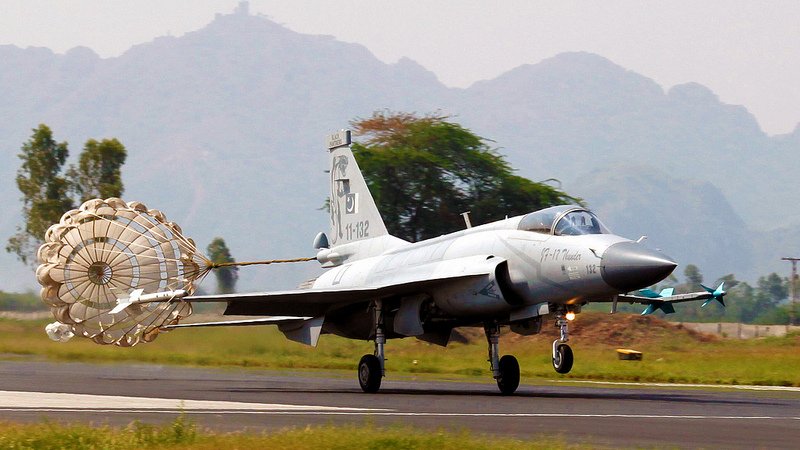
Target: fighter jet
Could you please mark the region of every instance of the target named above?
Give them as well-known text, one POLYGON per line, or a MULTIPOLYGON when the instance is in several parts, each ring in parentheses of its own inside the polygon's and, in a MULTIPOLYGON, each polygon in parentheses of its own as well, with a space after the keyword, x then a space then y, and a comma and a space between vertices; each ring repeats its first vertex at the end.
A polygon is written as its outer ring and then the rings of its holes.
POLYGON ((385 347, 388 339, 411 337, 446 346, 455 327, 483 327, 488 342, 492 374, 502 394, 514 394, 520 380, 520 368, 515 356, 499 354, 498 340, 502 326, 522 335, 538 334, 545 322, 553 322, 561 334, 552 344, 552 364, 558 373, 568 373, 573 365, 573 354, 568 344, 568 324, 589 302, 611 302, 614 313, 618 301, 636 302, 648 305, 644 313, 674 311, 673 303, 694 300, 722 300, 723 286, 709 292, 673 295, 671 290, 637 292, 663 280, 676 268, 676 262, 661 253, 628 239, 612 234, 590 210, 576 205, 557 206, 474 227, 466 220, 463 230, 412 244, 389 234, 351 150, 351 132, 344 130, 327 137, 327 146, 330 153, 330 234, 321 233, 315 238, 316 259, 327 271, 294 290, 287 291, 183 297, 188 302, 227 302, 226 315, 268 316, 251 320, 175 325, 167 327, 276 324, 288 339, 315 346, 321 334, 329 333, 353 339, 374 340, 375 352, 362 357, 358 366, 358 380, 364 392, 377 392, 385 375, 385 347))

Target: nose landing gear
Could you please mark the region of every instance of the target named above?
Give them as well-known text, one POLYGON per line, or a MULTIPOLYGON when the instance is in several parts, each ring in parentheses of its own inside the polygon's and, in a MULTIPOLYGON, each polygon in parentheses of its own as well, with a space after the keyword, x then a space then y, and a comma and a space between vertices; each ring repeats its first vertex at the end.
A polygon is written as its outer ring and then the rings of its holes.
POLYGON ((556 327, 560 327, 561 337, 553 342, 552 353, 552 362, 555 370, 559 373, 565 374, 569 372, 573 365, 573 354, 570 346, 566 343, 568 340, 568 328, 569 320, 562 314, 558 314, 556 317, 556 327))

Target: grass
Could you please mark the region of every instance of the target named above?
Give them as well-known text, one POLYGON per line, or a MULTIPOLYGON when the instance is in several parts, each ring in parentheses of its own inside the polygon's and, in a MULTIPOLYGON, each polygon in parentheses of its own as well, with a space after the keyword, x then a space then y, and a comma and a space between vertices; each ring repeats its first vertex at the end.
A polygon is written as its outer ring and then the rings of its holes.
MULTIPOLYGON (((500 343, 502 354, 514 354, 520 362, 523 379, 574 379, 719 384, 742 384, 800 386, 800 335, 740 341, 703 338, 685 331, 622 319, 609 319, 607 315, 585 313, 576 318, 577 333, 569 340, 575 355, 575 365, 568 375, 554 373, 550 360, 551 343, 554 337, 548 326, 546 335, 523 337, 509 333, 502 336, 500 343), (632 347, 645 353, 643 361, 619 361, 615 349, 619 347, 632 347), (597 329, 612 320, 625 320, 609 330, 597 329)), ((26 321, 0 319, 0 357, 7 359, 37 357, 48 360, 100 363, 120 362, 263 369, 317 369, 354 371, 360 357, 373 351, 373 343, 324 335, 316 349, 286 340, 276 327, 237 327, 176 330, 160 335, 155 341, 130 348, 97 345, 87 339, 75 338, 67 343, 52 342, 45 336, 44 327, 48 321, 26 321)), ((453 343, 444 348, 413 339, 390 340, 387 345, 387 369, 389 376, 407 374, 459 377, 481 377, 490 380, 485 339, 476 332, 476 338, 467 344, 453 343)))
POLYGON ((522 449, 545 449, 590 448, 586 444, 569 445, 561 438, 543 437, 534 441, 524 441, 503 437, 476 435, 469 432, 426 431, 408 426, 377 427, 369 423, 357 426, 328 426, 287 429, 271 433, 220 433, 199 429, 182 415, 170 424, 156 426, 134 422, 124 428, 102 427, 80 424, 65 425, 49 421, 38 424, 22 424, 0 423, 0 448, 27 450, 45 449, 80 450, 107 449, 202 449, 219 450, 249 448, 267 448, 276 450, 331 449, 417 449, 470 450, 502 448, 511 450, 522 449))

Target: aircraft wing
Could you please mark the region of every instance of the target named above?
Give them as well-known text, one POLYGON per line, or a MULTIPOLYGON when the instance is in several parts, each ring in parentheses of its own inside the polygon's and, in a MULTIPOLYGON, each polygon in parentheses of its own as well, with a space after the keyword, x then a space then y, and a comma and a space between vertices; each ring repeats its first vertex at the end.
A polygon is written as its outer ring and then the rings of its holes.
POLYGON ((229 315, 298 316, 319 316, 324 315, 331 310, 339 307, 372 299, 381 296, 384 291, 389 292, 386 288, 366 287, 368 288, 348 288, 302 289, 281 291, 186 297, 182 300, 189 302, 227 302, 228 306, 225 313, 229 315))
POLYGON ((705 300, 703 307, 715 299, 725 307, 723 299, 725 294, 723 281, 715 290, 701 285, 704 289, 704 291, 683 294, 673 295, 674 289, 670 288, 665 289, 658 293, 651 290, 645 289, 638 291, 639 295, 623 294, 618 296, 618 300, 643 304, 648 306, 642 313, 642 315, 650 314, 659 309, 668 314, 675 313, 673 304, 690 301, 705 300))
POLYGON ((429 289, 446 285, 455 281, 484 276, 493 273, 498 265, 506 261, 501 258, 493 258, 487 261, 486 256, 479 256, 450 261, 445 267, 440 267, 434 271, 419 271, 408 277, 379 285, 314 288, 283 291, 218 295, 192 296, 182 298, 188 302, 228 302, 225 315, 291 316, 320 317, 342 307, 375 299, 398 295, 413 295, 429 289))
POLYGON ((275 316, 273 317, 239 320, 215 322, 207 322, 167 325, 162 328, 168 329, 194 327, 233 326, 266 325, 277 325, 279 329, 288 339, 308 345, 316 347, 322 328, 324 317, 275 316))
POLYGON ((195 327, 231 326, 265 325, 281 325, 299 323, 313 318, 312 317, 284 316, 272 316, 274 317, 252 319, 236 320, 228 321, 210 322, 187 323, 166 325, 162 328, 169 329, 195 327))

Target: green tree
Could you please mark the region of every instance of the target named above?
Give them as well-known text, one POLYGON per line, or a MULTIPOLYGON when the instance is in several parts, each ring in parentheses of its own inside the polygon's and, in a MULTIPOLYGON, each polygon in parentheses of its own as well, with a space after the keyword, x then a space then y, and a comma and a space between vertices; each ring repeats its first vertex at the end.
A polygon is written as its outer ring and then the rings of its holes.
POLYGON ((787 299, 789 291, 789 285, 788 280, 783 278, 775 272, 768 275, 760 277, 758 280, 755 298, 759 316, 767 314, 769 310, 776 308, 779 303, 787 299))
MULTIPOLYGON (((226 266, 213 269, 217 279, 217 294, 227 294, 235 292, 235 285, 238 279, 238 267, 234 266, 226 266)), ((215 264, 235 263, 235 259, 231 255, 230 251, 225 242, 221 237, 217 237, 208 245, 207 252, 209 259, 215 264)))
POLYGON ((127 155, 126 148, 116 138, 112 139, 104 139, 99 142, 93 138, 86 142, 79 159, 78 167, 72 166, 66 174, 72 185, 73 190, 81 203, 89 199, 98 198, 121 197, 124 189, 121 177, 121 167, 125 162, 127 155))
POLYGON ((732 289, 737 286, 741 282, 736 279, 734 274, 730 273, 721 277, 717 281, 716 286, 723 282, 725 283, 724 288, 727 289, 732 289))
POLYGON ((759 313, 755 298, 755 288, 746 282, 742 282, 735 287, 728 290, 728 294, 725 299, 726 303, 726 315, 727 321, 734 322, 753 323, 759 313))
POLYGON ((503 158, 480 137, 443 116, 433 115, 421 117, 412 114, 383 111, 374 113, 371 118, 352 120, 351 125, 363 141, 353 145, 353 151, 367 183, 390 233, 412 242, 436 236, 463 228, 462 212, 470 211, 472 222, 478 224, 528 212, 555 204, 576 203, 577 199, 551 187, 513 174, 513 170, 503 158))
POLYGON ((7 293, 0 290, 0 311, 17 311, 21 312, 44 311, 48 311, 49 309, 45 303, 43 303, 38 293, 31 291, 24 293, 7 293))
POLYGON ((663 280, 661 285, 653 286, 650 289, 654 291, 659 292, 665 288, 674 287, 678 284, 678 280, 674 273, 671 273, 667 278, 663 280))
POLYGON ((684 274, 686 282, 684 286, 687 292, 691 292, 702 291, 703 289, 701 285, 703 281, 703 277, 699 269, 696 265, 692 264, 688 264, 684 270, 684 274))
POLYGON ((5 251, 16 254, 24 264, 35 263, 35 251, 43 241, 45 231, 54 223, 59 221, 62 215, 73 207, 73 201, 68 195, 70 184, 67 179, 59 176, 69 154, 67 142, 57 143, 53 137, 51 129, 41 123, 38 128, 33 129, 33 134, 29 140, 23 144, 19 157, 23 162, 17 173, 16 182, 19 189, 22 193, 23 208, 22 213, 25 223, 24 228, 18 226, 16 234, 9 239, 5 251))
POLYGON ((789 325, 798 325, 800 322, 800 316, 798 316, 797 304, 796 304, 794 296, 796 295, 800 295, 800 275, 796 274, 792 275, 791 280, 788 284, 788 288, 790 296, 790 302, 787 306, 787 314, 789 317, 789 325))
POLYGON ((23 144, 19 157, 23 162, 16 179, 18 188, 22 192, 24 227, 17 227, 17 233, 7 242, 6 251, 15 254, 25 264, 36 263, 36 250, 43 241, 45 232, 51 225, 58 222, 63 214, 80 203, 92 198, 120 197, 123 191, 121 168, 126 158, 126 151, 123 145, 116 139, 98 141, 91 139, 87 141, 79 159, 78 167, 71 166, 64 177, 60 175, 69 155, 67 142, 57 143, 50 128, 41 123, 29 140, 23 144))

